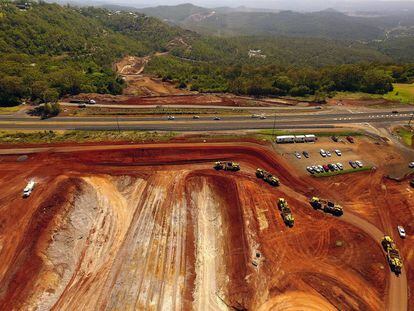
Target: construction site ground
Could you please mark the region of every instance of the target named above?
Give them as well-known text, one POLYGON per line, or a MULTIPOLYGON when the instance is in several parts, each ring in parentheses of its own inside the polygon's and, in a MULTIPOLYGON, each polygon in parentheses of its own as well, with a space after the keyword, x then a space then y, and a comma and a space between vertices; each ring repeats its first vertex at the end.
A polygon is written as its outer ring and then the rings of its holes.
POLYGON ((399 182, 383 177, 389 164, 401 162, 396 149, 390 145, 378 145, 369 140, 356 143, 354 153, 375 153, 378 170, 329 178, 312 178, 296 168, 291 159, 280 155, 283 147, 244 142, 220 143, 185 143, 122 145, 68 145, 26 148, 5 146, 0 152, 0 310, 156 310, 227 310, 231 309, 268 310, 403 310, 414 304, 414 299, 407 289, 414 290, 414 209, 413 190, 409 188, 406 180, 399 182), (380 244, 383 234, 390 234, 395 239, 404 259, 404 270, 398 277, 391 273, 380 244), (336 201, 344 207, 344 215, 338 218, 313 210, 307 201, 313 194, 336 201), (292 229, 285 226, 275 204, 280 196, 286 198, 296 219, 292 229), (281 187, 274 188, 254 176, 257 166, 273 172, 281 179, 281 187), (231 160, 239 162, 242 169, 238 172, 215 171, 212 167, 215 160, 231 160), (38 183, 28 199, 22 199, 22 190, 32 177, 38 183), (404 241, 398 238, 396 225, 403 225, 409 235, 404 241))

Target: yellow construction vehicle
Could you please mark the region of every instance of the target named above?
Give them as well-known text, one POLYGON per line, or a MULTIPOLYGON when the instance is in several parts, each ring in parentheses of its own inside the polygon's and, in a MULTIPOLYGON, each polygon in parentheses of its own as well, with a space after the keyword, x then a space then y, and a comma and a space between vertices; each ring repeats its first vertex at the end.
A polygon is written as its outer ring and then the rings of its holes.
POLYGON ((392 271, 397 275, 399 275, 401 272, 402 266, 402 262, 401 258, 397 249, 389 249, 387 252, 387 260, 392 271))
POLYGON ((320 209, 327 213, 329 213, 335 216, 339 216, 343 215, 343 210, 342 206, 339 205, 327 200, 318 198, 319 197, 312 197, 310 201, 311 206, 315 209, 320 209))
POLYGON ((293 227, 294 223, 294 218, 288 205, 285 199, 283 198, 279 198, 278 202, 278 206, 281 212, 281 216, 285 224, 290 227, 293 227))
POLYGON ((382 245, 386 253, 386 258, 392 272, 393 271, 396 275, 400 275, 401 271, 403 264, 398 250, 394 242, 390 236, 384 236, 381 242, 382 245))
POLYGON ((384 236, 381 242, 382 245, 385 251, 387 251, 389 249, 395 248, 395 244, 393 240, 390 236, 386 235, 387 236, 384 236))
POLYGON ((280 184, 280 183, 279 179, 268 172, 267 171, 260 168, 259 167, 256 171, 256 177, 263 179, 266 182, 273 186, 279 186, 280 184))
POLYGON ((240 170, 240 166, 239 164, 235 162, 231 162, 217 161, 216 163, 215 161, 214 168, 217 170, 234 171, 238 171, 240 170))

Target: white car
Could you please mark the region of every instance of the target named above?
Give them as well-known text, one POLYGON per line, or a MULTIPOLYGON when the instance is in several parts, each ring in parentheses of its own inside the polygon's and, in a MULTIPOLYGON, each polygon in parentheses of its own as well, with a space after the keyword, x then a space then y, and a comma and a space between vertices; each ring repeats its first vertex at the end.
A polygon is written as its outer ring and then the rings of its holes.
POLYGON ((317 166, 320 172, 324 172, 324 169, 322 165, 319 165, 317 166))
POLYGON ((336 149, 335 152, 337 155, 337 156, 341 156, 342 154, 340 150, 336 149))
POLYGON ((414 168, 414 162, 410 162, 409 164, 409 168, 414 168))
POLYGON ((341 170, 343 170, 344 167, 343 166, 341 163, 336 163, 337 167, 341 170))
POLYGON ((363 163, 360 161, 355 161, 355 163, 356 163, 358 167, 362 168, 363 167, 363 163))
POLYGON ((326 155, 329 157, 331 157, 331 153, 328 151, 326 151, 326 155))
POLYGON ((406 237, 406 233, 404 228, 401 226, 397 226, 398 232, 401 238, 405 238, 406 237))
POLYGON ((320 149, 320 153, 322 157, 326 157, 327 155, 327 153, 322 149, 320 149))
POLYGON ((266 119, 266 116, 265 115, 261 115, 260 118, 260 119, 264 120, 262 119, 266 119))
POLYGON ((26 186, 23 191, 23 197, 26 198, 30 196, 35 186, 35 183, 32 179, 26 186))
POLYGON ((175 120, 175 117, 173 116, 168 116, 167 119, 170 120, 175 120))
POLYGON ((221 118, 219 117, 214 117, 214 120, 221 120, 221 118))
POLYGON ((299 159, 301 159, 301 157, 300 153, 296 152, 295 151, 295 156, 299 159))
POLYGON ((309 173, 314 174, 315 172, 313 168, 309 166, 307 167, 306 168, 306 169, 309 173))
POLYGON ((193 116, 193 119, 199 119, 201 118, 197 115, 193 116))

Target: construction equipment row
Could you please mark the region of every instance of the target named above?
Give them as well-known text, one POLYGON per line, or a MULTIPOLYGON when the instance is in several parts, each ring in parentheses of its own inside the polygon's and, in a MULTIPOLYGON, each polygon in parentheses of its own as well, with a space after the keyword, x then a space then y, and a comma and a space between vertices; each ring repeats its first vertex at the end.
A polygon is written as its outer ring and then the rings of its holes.
POLYGON ((288 206, 287 201, 283 198, 279 198, 278 203, 278 207, 281 212, 281 216, 285 224, 290 227, 293 227, 294 223, 294 218, 289 207, 288 206))
POLYGON ((327 200, 318 198, 319 197, 312 197, 310 201, 311 206, 315 209, 319 209, 327 213, 331 214, 335 216, 339 216, 343 215, 343 210, 342 206, 339 205, 327 200))
MULTIPOLYGON (((279 210, 281 211, 281 216, 284 222, 287 226, 292 227, 294 223, 294 218, 288 205, 284 198, 279 198, 278 203, 279 210)), ((280 182, 278 178, 274 176, 270 173, 263 169, 258 168, 256 171, 256 177, 262 179, 266 182, 273 186, 279 186, 280 182)), ((240 164, 233 162, 217 161, 214 165, 214 169, 218 170, 231 171, 240 171, 240 164)))
POLYGON ((279 186, 280 184, 280 182, 278 178, 274 176, 270 173, 263 169, 259 168, 256 171, 256 177, 262 179, 266 182, 273 186, 279 186))
POLYGON ((230 162, 218 161, 216 162, 215 163, 214 167, 216 170, 233 171, 238 171, 240 170, 240 166, 239 164, 235 162, 230 162))
POLYGON ((387 261, 390 267, 391 271, 392 271, 397 275, 401 274, 402 264, 402 260, 394 242, 390 236, 384 236, 381 242, 382 245, 386 254, 387 261))

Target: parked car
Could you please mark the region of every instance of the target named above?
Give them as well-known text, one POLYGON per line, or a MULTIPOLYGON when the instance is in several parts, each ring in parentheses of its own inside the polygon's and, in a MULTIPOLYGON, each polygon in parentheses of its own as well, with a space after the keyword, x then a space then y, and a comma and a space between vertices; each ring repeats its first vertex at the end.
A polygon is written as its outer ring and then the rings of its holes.
POLYGON ((404 228, 403 227, 399 225, 398 227, 397 225, 398 232, 401 238, 405 238, 406 237, 406 233, 404 228))
POLYGON ((414 162, 410 162, 409 164, 409 168, 414 168, 414 162))
POLYGON ((318 165, 318 169, 319 169, 321 173, 325 170, 324 169, 322 165, 318 165))
POLYGON ((309 153, 307 151, 303 151, 302 154, 303 154, 305 158, 309 158, 309 153))
POLYGON ((396 110, 392 111, 393 114, 397 114, 400 113, 396 110))
POLYGON ((331 138, 334 142, 338 142, 338 137, 336 136, 331 136, 331 138))
POLYGON ((359 166, 355 163, 357 162, 351 161, 349 161, 350 166, 353 168, 357 168, 359 166))
POLYGON ((328 164, 328 167, 330 171, 334 171, 335 170, 333 164, 328 164))
POLYGON ((336 164, 332 164, 333 167, 336 172, 337 170, 338 172, 339 168, 336 164))
POLYGON ((331 157, 331 155, 330 151, 326 151, 326 155, 329 157, 331 157))
POLYGON ((316 166, 314 165, 310 167, 317 173, 319 173, 319 168, 316 166))
POLYGON ((300 153, 296 152, 295 151, 295 156, 299 159, 301 159, 301 157, 300 153))
POLYGON ((325 172, 328 172, 330 170, 328 166, 329 165, 323 165, 323 168, 325 172))
POLYGON ((169 120, 173 120, 176 118, 173 116, 168 116, 167 119, 169 120))
POLYGON ((320 153, 322 157, 326 157, 327 156, 325 151, 322 149, 320 149, 320 153))
POLYGON ((260 119, 264 120, 262 119, 266 119, 266 116, 265 115, 261 115, 260 118, 260 119))
POLYGON ((363 163, 360 161, 355 161, 356 165, 361 168, 363 167, 363 163))
POLYGON ((214 117, 214 120, 221 120, 221 118, 219 117, 214 117))
POLYGON ((314 174, 315 172, 313 168, 309 166, 306 168, 309 173, 314 174))
POLYGON ((337 155, 338 156, 342 156, 342 154, 340 150, 338 149, 336 149, 335 152, 337 155))
POLYGON ((257 118, 261 117, 257 114, 254 114, 250 116, 253 118, 257 118))
POLYGON ((201 118, 197 115, 193 116, 193 119, 199 119, 201 118))
POLYGON ((344 167, 343 166, 341 163, 336 163, 337 167, 341 170, 343 170, 344 167))
POLYGON ((346 138, 350 143, 354 143, 354 138, 350 136, 347 136, 346 138))

